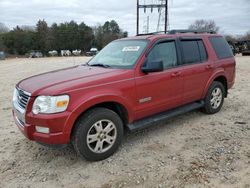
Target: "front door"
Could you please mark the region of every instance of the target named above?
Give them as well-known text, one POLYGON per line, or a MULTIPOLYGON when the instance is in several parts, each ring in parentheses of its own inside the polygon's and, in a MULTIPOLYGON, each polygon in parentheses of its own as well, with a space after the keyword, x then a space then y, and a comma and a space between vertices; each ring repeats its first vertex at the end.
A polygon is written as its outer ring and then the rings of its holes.
POLYGON ((162 60, 164 65, 164 71, 160 72, 146 74, 142 73, 135 78, 137 94, 137 102, 136 119, 138 119, 164 111, 180 105, 182 104, 182 96, 183 84, 181 74, 180 67, 178 67, 178 61, 176 47, 176 43, 173 39, 172 41, 163 41, 156 44, 149 53, 147 57, 147 61, 151 61, 153 62, 157 61, 162 60))

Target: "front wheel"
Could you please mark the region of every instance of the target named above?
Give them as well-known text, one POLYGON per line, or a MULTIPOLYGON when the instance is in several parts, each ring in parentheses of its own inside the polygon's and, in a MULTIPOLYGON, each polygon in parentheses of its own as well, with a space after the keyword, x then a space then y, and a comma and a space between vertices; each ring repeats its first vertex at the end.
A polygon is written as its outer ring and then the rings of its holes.
POLYGON ((221 82, 215 81, 214 81, 209 88, 206 96, 204 101, 205 103, 205 105, 202 110, 205 113, 209 114, 213 114, 219 112, 223 104, 225 95, 225 88, 221 82))
POLYGON ((85 113, 79 120, 73 133, 72 140, 73 145, 78 154, 79 154, 89 161, 95 161, 102 160, 112 155, 118 148, 121 142, 123 135, 123 124, 121 119, 114 111, 104 108, 95 108, 85 113))

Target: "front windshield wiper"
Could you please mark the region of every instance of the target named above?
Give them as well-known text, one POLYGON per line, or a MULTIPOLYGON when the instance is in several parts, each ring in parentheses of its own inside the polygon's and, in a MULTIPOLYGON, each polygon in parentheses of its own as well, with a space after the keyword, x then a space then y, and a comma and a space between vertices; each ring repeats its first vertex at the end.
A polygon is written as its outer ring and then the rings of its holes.
POLYGON ((87 64, 90 66, 97 66, 107 68, 111 67, 110 66, 105 64, 99 63, 95 63, 97 64, 87 64))

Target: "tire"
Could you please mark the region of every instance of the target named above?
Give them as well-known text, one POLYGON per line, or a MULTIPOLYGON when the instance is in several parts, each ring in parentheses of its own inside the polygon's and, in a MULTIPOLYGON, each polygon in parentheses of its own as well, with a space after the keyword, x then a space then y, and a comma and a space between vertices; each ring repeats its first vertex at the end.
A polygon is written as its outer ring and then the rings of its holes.
POLYGON ((205 104, 202 110, 204 113, 209 114, 214 114, 220 111, 223 105, 224 101, 224 100, 226 93, 224 85, 220 82, 216 81, 214 81, 209 88, 208 91, 204 100, 205 104))
POLYGON ((100 107, 89 110, 84 114, 80 118, 76 125, 73 132, 72 139, 72 143, 77 153, 84 158, 89 161, 97 161, 106 159, 110 156, 117 150, 121 143, 123 135, 123 123, 120 117, 113 111, 106 108, 98 108, 100 107))

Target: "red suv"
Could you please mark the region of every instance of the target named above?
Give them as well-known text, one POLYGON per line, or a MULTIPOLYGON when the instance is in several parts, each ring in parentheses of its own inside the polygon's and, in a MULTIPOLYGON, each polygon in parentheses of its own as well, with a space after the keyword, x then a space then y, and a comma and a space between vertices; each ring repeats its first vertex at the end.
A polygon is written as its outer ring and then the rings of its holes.
POLYGON ((155 122, 169 118, 176 115, 200 108, 204 113, 213 114, 220 111, 229 89, 233 86, 235 78, 235 59, 229 46, 223 37, 217 34, 179 31, 175 30, 167 34, 156 34, 139 36, 117 40, 109 44, 86 64, 37 75, 23 80, 16 85, 13 98, 13 116, 18 127, 26 137, 40 143, 54 145, 72 143, 78 154, 92 161, 105 159, 116 151, 122 140, 124 129, 137 130, 151 125, 155 122))

